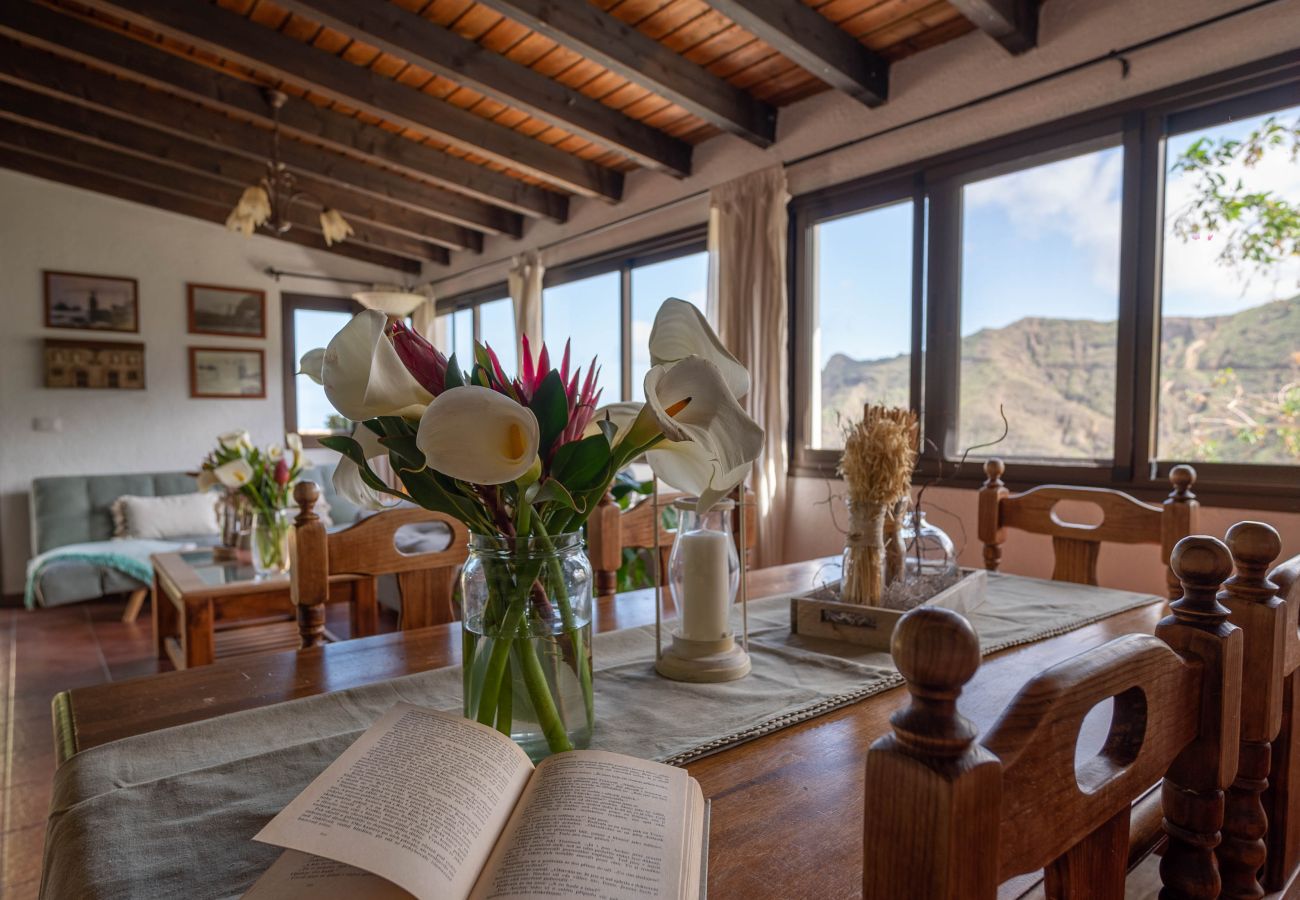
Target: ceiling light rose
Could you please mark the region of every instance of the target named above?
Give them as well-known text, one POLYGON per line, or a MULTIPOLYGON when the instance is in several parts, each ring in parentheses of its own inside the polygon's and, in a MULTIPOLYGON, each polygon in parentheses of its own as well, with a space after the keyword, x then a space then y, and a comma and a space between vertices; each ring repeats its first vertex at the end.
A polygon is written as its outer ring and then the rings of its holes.
POLYGON ((326 246, 342 242, 354 233, 352 227, 337 210, 324 206, 314 197, 297 189, 294 176, 279 158, 280 134, 279 111, 288 98, 282 91, 266 90, 265 96, 273 111, 272 152, 266 166, 266 173, 259 182, 246 188, 225 222, 227 229, 250 236, 259 228, 281 235, 291 230, 290 212, 294 203, 299 200, 323 207, 318 220, 326 246))

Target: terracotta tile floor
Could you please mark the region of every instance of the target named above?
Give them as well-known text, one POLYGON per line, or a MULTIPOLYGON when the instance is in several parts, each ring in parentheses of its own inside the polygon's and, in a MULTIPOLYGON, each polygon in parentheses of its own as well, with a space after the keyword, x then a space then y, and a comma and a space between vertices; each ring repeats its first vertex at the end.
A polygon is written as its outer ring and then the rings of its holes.
MULTIPOLYGON (((0 736, 4 740, 3 769, 0 773, 0 896, 8 900, 35 900, 38 891, 45 826, 55 764, 50 705, 53 695, 65 689, 152 674, 171 665, 154 659, 150 612, 148 605, 134 624, 120 622, 125 600, 106 600, 36 611, 0 607, 0 683, 5 688, 0 701, 0 736)), ((347 608, 332 607, 329 628, 340 635, 347 633, 347 608)), ((385 613, 380 630, 392 630, 396 619, 385 613)))

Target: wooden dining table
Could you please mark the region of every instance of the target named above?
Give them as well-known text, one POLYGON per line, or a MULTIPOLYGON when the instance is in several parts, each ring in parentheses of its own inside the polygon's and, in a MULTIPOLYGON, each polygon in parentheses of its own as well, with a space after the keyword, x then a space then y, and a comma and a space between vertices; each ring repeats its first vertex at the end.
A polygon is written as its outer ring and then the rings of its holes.
MULTIPOLYGON (((861 892, 865 756, 870 745, 889 730, 889 716, 907 701, 907 692, 899 687, 686 765, 712 803, 709 861, 709 898, 853 897, 861 892)), ((198 668, 71 690, 54 700, 55 737, 60 759, 111 741, 175 725, 456 664, 461 648, 460 625, 453 624, 352 640, 303 651, 238 657, 198 668)), ((1057 636, 989 655, 960 698, 959 709, 985 733, 1014 694, 1036 673, 1082 651, 1129 632, 1151 633, 1168 607, 1154 596, 1152 602, 1057 636)), ((749 596, 756 598, 798 591, 813 586, 828 560, 814 560, 749 572, 749 596)), ((654 592, 638 591, 599 599, 595 611, 595 628, 602 632, 654 622, 654 592)), ((665 597, 666 614, 673 615, 671 600, 665 597)))

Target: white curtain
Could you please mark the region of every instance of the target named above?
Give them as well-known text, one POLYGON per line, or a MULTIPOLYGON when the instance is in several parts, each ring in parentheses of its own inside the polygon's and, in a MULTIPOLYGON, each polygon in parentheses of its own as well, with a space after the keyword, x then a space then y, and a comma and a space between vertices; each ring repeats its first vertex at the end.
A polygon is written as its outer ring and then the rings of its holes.
POLYGON ((785 506, 788 450, 786 441, 788 312, 786 287, 787 205, 789 198, 784 170, 779 166, 741 177, 712 189, 710 196, 710 318, 716 322, 721 341, 751 373, 752 385, 744 405, 765 431, 766 441, 750 485, 756 495, 758 523, 757 564, 763 566, 784 562, 785 506))
POLYGON ((427 297, 426 302, 417 307, 412 314, 411 318, 413 330, 428 340, 437 348, 445 351, 447 343, 447 325, 445 316, 437 316, 435 302, 436 298, 431 286, 426 285, 416 289, 427 297))
POLYGON ((539 350, 542 342, 542 296, 544 269, 539 252, 534 250, 514 258, 507 279, 509 292, 513 307, 517 348, 526 334, 535 355, 539 350))

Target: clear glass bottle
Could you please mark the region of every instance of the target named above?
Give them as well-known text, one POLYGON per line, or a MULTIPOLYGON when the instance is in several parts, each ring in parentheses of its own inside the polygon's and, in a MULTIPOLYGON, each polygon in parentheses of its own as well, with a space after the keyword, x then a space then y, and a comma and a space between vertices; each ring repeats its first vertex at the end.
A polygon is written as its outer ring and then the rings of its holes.
POLYGON ((259 510, 252 513, 251 542, 252 565, 258 577, 272 577, 286 574, 290 568, 289 539, 296 510, 283 509, 270 511, 259 510))
POLYGON ((510 538, 473 534, 461 579, 463 598, 463 714, 510 736, 535 761, 557 752, 589 746, 594 723, 590 645, 593 573, 579 532, 549 537, 510 538))
POLYGON ((956 551, 953 542, 946 533, 928 521, 924 511, 914 510, 907 515, 904 521, 901 535, 905 550, 904 571, 904 580, 908 583, 924 582, 938 590, 950 583, 955 583, 959 574, 956 551))

